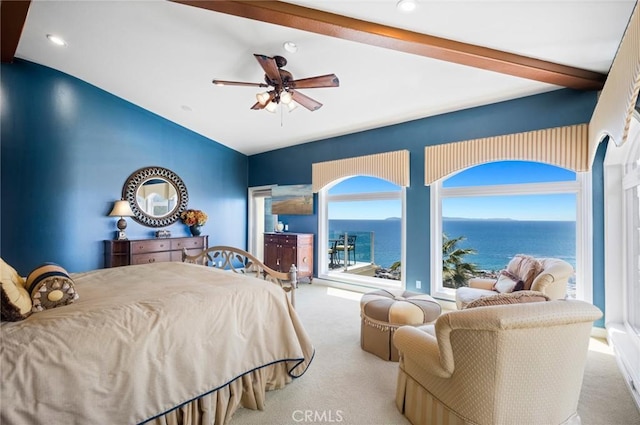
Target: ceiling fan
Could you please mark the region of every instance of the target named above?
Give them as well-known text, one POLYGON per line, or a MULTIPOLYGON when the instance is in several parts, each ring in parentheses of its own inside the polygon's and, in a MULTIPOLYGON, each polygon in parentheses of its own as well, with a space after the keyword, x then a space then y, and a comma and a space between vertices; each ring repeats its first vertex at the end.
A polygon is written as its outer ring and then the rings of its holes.
POLYGON ((339 79, 335 74, 331 74, 294 80, 292 74, 282 68, 287 65, 287 60, 281 56, 270 57, 259 54, 253 54, 265 72, 265 83, 236 82, 214 79, 212 84, 219 85, 253 86, 273 89, 256 95, 258 101, 250 109, 259 110, 264 109, 274 113, 278 104, 282 103, 292 110, 299 104, 311 111, 315 111, 322 107, 321 103, 297 91, 299 89, 334 87, 339 87, 339 79))

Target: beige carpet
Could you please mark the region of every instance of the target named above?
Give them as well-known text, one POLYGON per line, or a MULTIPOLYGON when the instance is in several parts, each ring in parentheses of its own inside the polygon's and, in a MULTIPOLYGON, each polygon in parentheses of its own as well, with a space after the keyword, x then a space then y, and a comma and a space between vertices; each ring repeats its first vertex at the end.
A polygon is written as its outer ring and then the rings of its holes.
MULTIPOLYGON (((312 285, 301 283, 297 293, 296 308, 316 348, 315 357, 306 374, 281 390, 267 392, 265 411, 238 410, 229 425, 343 424, 362 425, 388 425, 409 423, 396 409, 394 401, 397 370, 397 363, 387 362, 360 349, 359 294, 326 287, 314 281, 312 285)), ((591 345, 580 402, 578 410, 584 425, 625 425, 640 424, 640 415, 626 388, 614 358, 605 342, 593 339, 591 345)))

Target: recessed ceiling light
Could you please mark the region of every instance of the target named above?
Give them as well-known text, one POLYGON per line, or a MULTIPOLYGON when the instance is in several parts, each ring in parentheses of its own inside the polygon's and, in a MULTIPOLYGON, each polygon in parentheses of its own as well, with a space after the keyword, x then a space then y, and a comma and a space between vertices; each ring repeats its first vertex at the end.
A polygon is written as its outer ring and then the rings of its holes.
POLYGON ((405 13, 411 12, 415 10, 417 6, 417 2, 414 0, 399 0, 397 4, 397 9, 401 11, 402 12, 407 12, 405 13))
POLYGON ((49 41, 59 46, 66 46, 67 44, 65 41, 65 40, 58 36, 51 34, 47 34, 46 36, 49 41))
POLYGON ((282 44, 285 50, 291 53, 293 53, 297 52, 298 47, 295 42, 288 41, 282 44))

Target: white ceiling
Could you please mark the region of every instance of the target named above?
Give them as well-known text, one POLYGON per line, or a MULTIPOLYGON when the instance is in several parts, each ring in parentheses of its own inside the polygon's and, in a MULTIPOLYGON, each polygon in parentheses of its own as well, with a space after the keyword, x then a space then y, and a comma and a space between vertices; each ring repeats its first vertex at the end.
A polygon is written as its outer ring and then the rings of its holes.
MULTIPOLYGON (((65 72, 242 153, 249 155, 297 144, 500 101, 558 89, 558 86, 279 26, 161 0, 131 1, 71 1, 33 0, 15 56, 65 72), (290 113, 251 110, 258 87, 214 86, 210 81, 215 78, 234 81, 263 82, 264 73, 252 54, 283 55, 288 61, 286 68, 296 79, 334 73, 340 78, 340 87, 299 90, 325 105, 315 113, 300 107, 290 113), (53 46, 45 36, 53 33, 66 39, 67 47, 53 46), (283 50, 284 41, 294 41, 299 47, 295 54, 283 50)), ((421 0, 413 15, 396 11, 395 0, 361 1, 324 0, 288 2, 316 9, 594 71, 608 73, 636 0, 439 1, 421 0)))

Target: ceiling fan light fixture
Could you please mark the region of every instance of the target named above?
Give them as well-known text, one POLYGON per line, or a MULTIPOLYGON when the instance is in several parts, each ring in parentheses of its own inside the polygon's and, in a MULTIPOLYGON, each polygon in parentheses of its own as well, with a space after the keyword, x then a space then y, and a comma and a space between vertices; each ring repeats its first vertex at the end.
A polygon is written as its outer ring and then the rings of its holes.
POLYGON ((277 55, 273 57, 254 53, 254 56, 265 73, 264 82, 258 83, 235 81, 213 80, 214 84, 221 83, 225 85, 268 88, 266 92, 256 93, 257 102, 251 106, 250 110, 259 110, 266 109, 270 112, 276 112, 278 104, 289 105, 289 110, 293 110, 297 106, 302 106, 312 112, 317 110, 323 105, 314 99, 293 89, 305 89, 329 87, 339 87, 339 78, 334 74, 329 74, 295 80, 291 73, 282 68, 287 64, 286 58, 277 55), (291 105, 295 101, 296 105, 291 105))
POLYGON ((296 102, 292 101, 285 105, 288 107, 289 112, 291 112, 297 108, 298 106, 296 102))
POLYGON ((265 108, 268 112, 275 113, 277 109, 277 104, 273 102, 270 102, 266 104, 265 108))
POLYGON ((396 6, 398 10, 402 12, 407 13, 413 12, 416 8, 417 4, 416 0, 399 0, 396 6))
POLYGON ((271 95, 267 92, 264 92, 256 94, 256 98, 258 102, 262 105, 266 105, 271 99, 271 95))
POLYGON ((280 95, 280 101, 284 104, 289 104, 292 100, 292 95, 291 93, 287 91, 283 91, 280 95))

